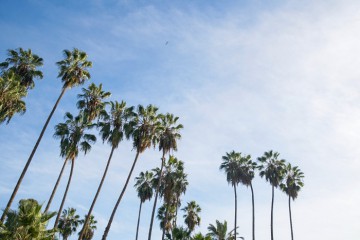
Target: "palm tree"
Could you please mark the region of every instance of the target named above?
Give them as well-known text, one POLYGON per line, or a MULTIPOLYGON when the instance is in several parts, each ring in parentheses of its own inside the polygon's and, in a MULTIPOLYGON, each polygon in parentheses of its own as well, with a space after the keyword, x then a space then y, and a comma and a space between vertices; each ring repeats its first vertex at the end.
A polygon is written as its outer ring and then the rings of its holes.
POLYGON ((167 236, 166 240, 189 240, 191 239, 190 235, 190 231, 187 230, 189 229, 185 229, 185 228, 181 226, 179 227, 174 227, 172 230, 171 234, 167 234, 167 236))
MULTIPOLYGON (((85 154, 90 151, 91 147, 96 141, 96 137, 93 135, 85 132, 89 125, 91 124, 87 122, 85 117, 81 114, 75 117, 73 117, 70 113, 66 113, 65 115, 66 121, 57 125, 56 124, 54 137, 60 139, 60 156, 65 159, 64 165, 68 162, 72 163, 69 177, 65 192, 55 221, 54 227, 57 226, 60 215, 68 192, 72 177, 75 161, 77 157, 80 150, 84 152, 85 154)), ((64 168, 63 166, 48 203, 47 209, 49 208, 53 197, 56 191, 57 187, 62 175, 64 168)))
POLYGON ((224 221, 224 223, 219 222, 221 221, 216 220, 216 226, 210 224, 208 228, 208 232, 207 236, 211 237, 212 240, 235 240, 235 237, 231 232, 227 233, 227 221, 224 221))
POLYGON ((24 177, 35 153, 47 127, 49 122, 59 103, 66 90, 76 86, 81 85, 87 80, 90 79, 90 74, 87 69, 92 66, 92 62, 87 61, 87 54, 75 48, 72 50, 74 51, 64 50, 65 59, 61 61, 57 62, 57 64, 60 69, 58 76, 63 81, 63 87, 61 93, 56 102, 45 123, 42 130, 32 151, 21 174, 17 183, 15 187, 4 211, 2 215, 1 220, 3 222, 7 211, 10 208, 13 201, 24 177))
POLYGON ((148 171, 144 172, 140 172, 139 177, 136 177, 136 182, 134 186, 135 187, 136 187, 137 192, 140 199, 140 204, 138 217, 136 235, 136 240, 138 239, 138 235, 140 220, 142 205, 146 200, 150 200, 152 198, 153 194, 152 181, 153 177, 153 173, 148 171))
POLYGON ((210 236, 204 236, 200 233, 198 233, 194 235, 191 239, 192 240, 212 240, 210 236))
POLYGON ((241 180, 241 176, 240 165, 241 154, 237 152, 233 151, 229 153, 225 154, 227 155, 222 157, 223 161, 220 166, 219 170, 224 170, 227 178, 227 182, 232 185, 234 189, 235 203, 235 217, 234 226, 235 236, 237 236, 237 196, 236 187, 241 180))
POLYGON ((106 92, 102 90, 102 85, 101 83, 98 87, 93 83, 91 84, 90 84, 88 88, 82 88, 82 94, 78 94, 79 101, 77 102, 77 106, 80 111, 84 112, 85 116, 89 117, 88 118, 88 121, 91 122, 97 118, 104 109, 107 102, 102 101, 110 96, 111 94, 110 92, 106 92))
MULTIPOLYGON (((100 192, 106 176, 113 154, 114 150, 117 149, 120 143, 124 139, 126 129, 133 115, 133 107, 127 108, 126 106, 126 102, 123 101, 120 103, 116 101, 114 102, 110 102, 110 111, 109 115, 106 111, 102 111, 101 118, 102 116, 103 121, 99 122, 100 134, 104 143, 106 140, 111 146, 111 151, 100 183, 87 215, 87 216, 91 216, 92 211, 94 207, 98 196, 100 192)), ((88 224, 89 218, 86 218, 83 227, 82 232, 85 232, 84 229, 88 224)), ((81 240, 84 235, 80 234, 79 240, 81 240)))
POLYGON ((159 150, 163 152, 161 160, 161 166, 159 176, 159 181, 157 186, 155 195, 155 199, 152 212, 151 220, 149 229, 148 240, 151 240, 151 238, 153 223, 156 207, 159 190, 162 180, 162 174, 165 162, 165 155, 172 150, 177 152, 177 142, 181 137, 179 131, 184 128, 182 124, 177 124, 179 117, 176 117, 172 114, 167 113, 166 115, 160 115, 161 125, 159 135, 159 150))
POLYGON ((26 90, 34 88, 35 84, 33 79, 38 78, 43 79, 43 73, 36 68, 43 66, 43 59, 37 55, 32 53, 31 49, 26 50, 19 48, 14 50, 10 49, 8 51, 8 58, 4 62, 0 63, 0 69, 2 69, 2 72, 11 71, 15 73, 19 78, 20 84, 26 88, 26 90))
POLYGON ((55 233, 55 229, 47 230, 46 228, 49 221, 57 212, 41 213, 41 206, 36 200, 32 199, 24 199, 19 201, 19 206, 17 211, 10 210, 6 213, 7 219, 5 223, 0 225, 0 239, 5 240, 49 240, 53 238, 55 233))
POLYGON ((76 214, 76 209, 72 208, 67 208, 69 209, 64 209, 60 218, 59 221, 58 227, 60 235, 62 236, 64 240, 67 240, 69 236, 76 232, 77 228, 81 223, 80 216, 76 214))
POLYGON ((297 166, 293 167, 289 163, 285 168, 285 178, 284 176, 285 183, 281 183, 280 185, 281 189, 288 195, 289 216, 290 218, 291 238, 292 240, 294 239, 293 234, 292 218, 291 209, 291 197, 294 201, 296 199, 300 190, 304 185, 303 181, 304 175, 297 166))
POLYGON ((175 208, 173 204, 169 204, 164 202, 164 204, 160 207, 158 208, 158 212, 157 217, 160 223, 160 228, 162 231, 162 238, 160 239, 164 239, 165 237, 165 233, 169 233, 174 227, 171 220, 173 219, 175 212, 175 208))
POLYGON ((8 124, 13 116, 17 113, 21 114, 21 115, 25 113, 26 109, 26 104, 22 99, 27 95, 27 91, 25 87, 21 85, 17 75, 16 75, 12 71, 6 72, 0 77, 0 124, 4 122, 8 124))
POLYGON ((185 213, 183 217, 184 217, 185 224, 186 224, 188 228, 190 233, 194 231, 196 225, 198 225, 199 227, 201 219, 199 215, 201 211, 201 209, 199 205, 194 201, 192 201, 187 203, 187 206, 182 209, 185 213))
POLYGON ((87 227, 79 232, 79 236, 81 235, 83 236, 83 240, 91 240, 93 238, 95 230, 97 229, 97 225, 96 227, 97 222, 94 218, 94 217, 92 214, 89 218, 86 214, 83 220, 81 220, 82 225, 83 224, 85 224, 85 219, 89 219, 87 225, 87 227), (83 232, 84 229, 84 234, 83 232))
POLYGON ((274 193, 274 188, 278 187, 282 181, 284 177, 284 172, 285 160, 281 159, 282 160, 278 160, 279 154, 278 152, 274 152, 271 150, 267 152, 265 152, 263 156, 258 158, 258 160, 260 163, 259 168, 261 177, 265 177, 266 181, 267 181, 271 184, 272 188, 272 192, 271 213, 271 240, 273 240, 274 239, 273 234, 273 215, 274 193))
POLYGON ((240 183, 241 183, 247 187, 250 186, 251 190, 252 198, 252 236, 253 240, 255 240, 255 212, 254 197, 254 193, 252 183, 252 181, 255 175, 255 169, 257 169, 257 164, 251 160, 251 156, 250 155, 246 155, 240 157, 239 165, 241 174, 240 175, 240 183))
POLYGON ((114 216, 124 194, 139 156, 139 155, 152 146, 156 147, 157 139, 157 133, 159 128, 159 124, 157 112, 158 108, 152 105, 148 105, 146 108, 139 104, 133 118, 127 126, 127 128, 125 132, 127 137, 133 139, 133 146, 136 151, 136 155, 133 163, 129 173, 122 191, 115 205, 108 223, 103 235, 102 240, 106 239, 112 223, 114 216))

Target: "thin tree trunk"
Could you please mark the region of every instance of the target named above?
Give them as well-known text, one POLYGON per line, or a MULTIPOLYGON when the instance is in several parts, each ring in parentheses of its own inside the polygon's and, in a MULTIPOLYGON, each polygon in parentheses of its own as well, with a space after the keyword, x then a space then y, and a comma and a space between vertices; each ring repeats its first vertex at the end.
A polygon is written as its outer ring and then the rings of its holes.
POLYGON ((236 185, 234 185, 234 189, 235 201, 235 221, 234 234, 236 240, 237 237, 237 198, 236 185))
POLYGON ((273 233, 273 212, 274 196, 274 186, 272 186, 272 196, 271 211, 271 240, 274 240, 273 233))
POLYGON ((176 208, 175 215, 173 223, 173 226, 176 227, 177 220, 178 210, 180 198, 181 197, 177 196, 176 203, 176 208))
POLYGON ((138 240, 138 235, 140 220, 142 206, 142 202, 140 199, 140 204, 138 218, 137 225, 136 236, 136 240, 138 240))
POLYGON ((291 239, 294 240, 293 233, 292 219, 291 208, 291 199, 289 195, 289 212, 290 220, 291 234, 291 239))
POLYGON ((66 88, 63 88, 61 93, 54 106, 44 125, 39 137, 29 157, 17 183, 14 189, 5 209, 2 215, 1 220, 3 222, 4 222, 6 214, 10 208, 15 197, 17 193, 23 179, 31 162, 33 157, 42 138, 50 120, 60 101, 65 92, 66 88))
POLYGON ((151 240, 152 229, 153 225, 154 218, 156 207, 158 195, 162 179, 162 174, 165 161, 165 152, 163 152, 161 168, 160 173, 160 177, 156 191, 154 204, 153 207, 151 219, 150 225, 149 229, 148 240, 151 240))
POLYGON ((64 203, 66 199, 69 188, 72 178, 73 171, 74 167, 74 163, 75 159, 71 159, 71 168, 69 177, 68 181, 63 198, 59 209, 57 215, 54 225, 54 228, 56 228, 58 224, 59 219, 64 205, 64 203))
POLYGON ((129 173, 128 177, 121 193, 117 201, 113 210, 110 218, 106 228, 105 229, 104 233, 102 237, 102 240, 106 240, 114 217, 119 204, 120 203, 122 198, 124 194, 129 181, 135 166, 139 155, 139 151, 137 151, 136 156, 131 169, 129 173))
POLYGON ((113 153, 115 149, 115 147, 112 147, 110 155, 108 159, 106 167, 104 172, 100 183, 95 196, 92 203, 87 215, 86 219, 84 223, 81 231, 80 232, 79 240, 82 240, 84 234, 89 222, 93 208, 94 208, 97 198, 100 192, 104 181, 107 174, 108 169, 112 158, 113 153))
POLYGON ((63 172, 67 162, 67 160, 65 160, 59 175, 55 185, 52 192, 45 209, 44 212, 45 213, 49 210, 50 206, 56 191, 59 183, 61 179, 63 172))
POLYGON ((254 197, 254 193, 252 185, 252 183, 250 183, 250 185, 252 196, 252 236, 253 238, 251 239, 255 240, 255 212, 254 197))

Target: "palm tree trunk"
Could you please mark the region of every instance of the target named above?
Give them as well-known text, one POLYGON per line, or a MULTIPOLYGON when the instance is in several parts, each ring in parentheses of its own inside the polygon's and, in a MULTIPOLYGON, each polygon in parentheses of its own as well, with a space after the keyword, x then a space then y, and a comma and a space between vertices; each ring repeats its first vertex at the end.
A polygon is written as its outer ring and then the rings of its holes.
POLYGON ((162 233, 162 240, 164 240, 166 227, 167 223, 168 215, 168 207, 166 203, 165 207, 166 206, 165 216, 164 221, 164 227, 162 233))
POLYGON ((148 240, 151 240, 152 229, 153 225, 154 218, 156 207, 158 195, 162 179, 162 174, 165 161, 165 152, 163 152, 161 168, 160 173, 160 177, 156 191, 154 204, 153 207, 151 219, 150 225, 149 229, 148 240))
POLYGON ((63 89, 52 110, 45 123, 38 139, 31 153, 16 185, 9 200, 5 209, 2 215, 1 220, 3 222, 4 222, 6 214, 10 208, 13 201, 15 197, 23 179, 31 162, 34 155, 41 140, 49 122, 61 99, 65 92, 66 88, 63 88, 63 89))
POLYGON ((98 196, 100 192, 104 181, 107 174, 108 169, 112 158, 113 153, 115 149, 115 147, 112 147, 110 155, 108 159, 106 167, 101 180, 100 184, 98 188, 95 196, 92 203, 87 215, 87 216, 83 225, 80 236, 79 235, 79 240, 82 240, 84 234, 89 222, 92 211, 96 202, 98 196))
POLYGON ((252 184, 250 181, 250 185, 252 196, 252 236, 253 238, 251 239, 255 240, 255 212, 254 197, 254 193, 253 189, 252 184))
POLYGON ((56 191, 59 183, 61 179, 63 172, 67 162, 67 160, 65 160, 59 175, 57 180, 50 197, 45 209, 44 212, 45 213, 49 210, 50 206, 56 191))
POLYGON ((234 189, 235 201, 235 221, 234 234, 236 240, 237 237, 237 196, 236 189, 236 185, 234 185, 234 189))
POLYGON ((138 235, 140 220, 142 206, 142 202, 140 199, 140 204, 138 217, 137 226, 136 235, 136 239, 134 240, 138 240, 138 235))
POLYGON ((121 193, 117 201, 113 210, 110 218, 106 228, 105 229, 104 233, 102 237, 102 240, 106 240, 108 234, 114 217, 119 204, 120 203, 122 198, 124 194, 131 176, 137 161, 139 155, 139 151, 137 151, 136 156, 131 169, 129 173, 128 177, 121 193))
POLYGON ((59 219, 63 208, 64 203, 66 199, 69 188, 71 181, 74 167, 74 163, 75 159, 71 159, 71 168, 69 177, 68 181, 63 198, 59 209, 57 213, 57 216, 54 224, 54 228, 56 228, 58 224, 59 219))
POLYGON ((273 212, 274 196, 274 186, 272 186, 272 196, 271 211, 271 240, 274 240, 273 233, 273 212))
POLYGON ((289 206, 289 211, 290 221, 291 235, 291 239, 294 240, 293 233, 292 219, 291 208, 291 199, 289 194, 289 204, 288 202, 289 206))

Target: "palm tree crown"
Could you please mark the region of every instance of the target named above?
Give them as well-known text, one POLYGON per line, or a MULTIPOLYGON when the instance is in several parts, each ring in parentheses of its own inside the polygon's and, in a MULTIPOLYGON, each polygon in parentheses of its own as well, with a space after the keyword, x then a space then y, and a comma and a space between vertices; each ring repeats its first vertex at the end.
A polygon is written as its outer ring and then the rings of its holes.
POLYGON ((11 71, 15 73, 19 77, 20 83, 23 86, 27 89, 32 89, 35 85, 34 78, 38 78, 43 79, 43 73, 36 68, 43 66, 43 59, 37 55, 32 53, 31 49, 26 50, 19 48, 15 50, 8 49, 8 57, 4 62, 0 63, 0 68, 3 72, 7 71, 11 71))
POLYGON ((76 209, 72 208, 68 208, 68 209, 63 210, 62 214, 59 220, 58 228, 61 235, 62 235, 63 239, 68 239, 69 236, 76 232, 77 228, 80 224, 81 223, 80 216, 76 214, 76 209))
POLYGON ((290 197, 294 200, 296 199, 300 190, 304 185, 303 181, 304 175, 297 166, 293 167, 289 163, 285 168, 285 178, 284 176, 285 183, 281 183, 280 186, 283 191, 290 197))
POLYGON ((78 94, 79 101, 77 102, 77 106, 80 111, 84 112, 90 122, 97 118, 104 109, 106 104, 107 103, 102 101, 110 96, 111 94, 110 92, 106 92, 102 90, 102 85, 101 83, 98 87, 93 83, 86 89, 87 88, 82 88, 82 94, 78 94))
POLYGON ((233 151, 229 153, 226 153, 226 155, 222 157, 223 161, 220 166, 219 168, 220 170, 224 170, 226 174, 227 182, 233 186, 236 186, 241 180, 241 173, 239 163, 240 163, 241 155, 240 153, 233 151))
POLYGON ((185 224, 186 224, 190 232, 194 231, 196 225, 198 225, 199 227, 201 219, 199 215, 201 211, 201 209, 199 205, 194 201, 192 201, 187 203, 187 206, 182 209, 185 213, 183 217, 184 217, 185 224))
POLYGON ((153 173, 148 171, 144 172, 140 172, 139 176, 135 178, 136 180, 135 186, 137 190, 138 196, 139 197, 141 202, 143 203, 147 200, 149 200, 152 198, 153 194, 153 189, 152 185, 153 173))
POLYGON ((171 150, 177 151, 177 142, 181 137, 179 131, 184 128, 182 124, 177 124, 179 117, 175 117, 173 114, 167 113, 168 114, 158 116, 160 117, 160 119, 161 123, 159 141, 159 151, 163 150, 164 154, 168 153, 171 150))
POLYGON ((277 187, 279 186, 284 177, 284 174, 285 160, 281 159, 282 160, 278 159, 279 155, 281 155, 277 152, 273 152, 271 149, 271 151, 265 152, 263 156, 258 158, 258 160, 261 164, 259 165, 260 175, 261 177, 265 177, 266 181, 269 181, 272 186, 277 187))
POLYGON ((87 54, 84 52, 74 47, 73 51, 67 50, 63 51, 65 59, 60 61, 56 63, 59 67, 60 70, 58 76, 62 80, 64 89, 73 87, 78 85, 82 85, 86 80, 90 79, 90 74, 87 69, 92 67, 92 62, 87 60, 87 54))

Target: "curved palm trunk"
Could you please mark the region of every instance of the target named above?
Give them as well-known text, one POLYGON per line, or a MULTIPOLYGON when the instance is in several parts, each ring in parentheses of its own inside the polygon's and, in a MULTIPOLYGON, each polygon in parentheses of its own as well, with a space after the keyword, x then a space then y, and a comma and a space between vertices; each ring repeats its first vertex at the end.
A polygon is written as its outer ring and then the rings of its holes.
POLYGON ((1 219, 2 222, 4 222, 6 214, 10 208, 13 201, 15 197, 23 179, 31 162, 33 157, 42 138, 50 120, 60 101, 65 92, 66 88, 63 88, 63 89, 52 110, 45 123, 38 139, 28 159, 24 168, 16 185, 11 196, 3 213, 1 219))
POLYGON ((138 235, 140 220, 142 206, 142 202, 140 199, 140 204, 138 217, 137 226, 136 235, 136 239, 134 240, 138 240, 138 235))
POLYGON ((116 148, 112 147, 110 155, 108 159, 106 167, 104 172, 100 183, 95 196, 92 203, 87 215, 86 219, 83 225, 83 227, 80 233, 79 240, 82 240, 84 234, 89 222, 92 211, 96 202, 98 196, 100 192, 104 181, 107 174, 108 169, 112 158, 113 153, 115 149, 116 148))
POLYGON ((289 207, 289 212, 290 220, 291 234, 291 239, 294 240, 293 233, 292 219, 291 208, 291 199, 289 195, 289 203, 288 201, 289 207))
POLYGON ((107 226, 105 229, 104 233, 102 237, 102 240, 106 240, 108 234, 114 217, 119 204, 120 203, 123 196, 127 187, 128 183, 130 179, 135 166, 139 155, 139 151, 137 151, 136 156, 131 169, 129 173, 128 177, 121 193, 115 205, 110 218, 107 226))
POLYGON ((56 191, 59 183, 61 179, 63 172, 67 162, 67 160, 65 160, 59 175, 55 185, 52 192, 45 209, 44 212, 45 213, 49 210, 50 206, 56 191))
POLYGON ((271 211, 271 240, 274 240, 273 233, 273 212, 274 196, 274 186, 272 186, 272 196, 271 211))
POLYGON ((151 240, 151 236, 152 232, 153 223, 156 207, 158 195, 160 187, 160 185, 162 181, 162 175, 163 169, 165 162, 165 152, 163 152, 161 168, 160 173, 160 177, 157 188, 156 189, 155 199, 152 212, 151 220, 149 229, 148 240, 151 240))
POLYGON ((254 197, 254 193, 253 189, 252 184, 251 182, 250 185, 252 196, 252 239, 255 240, 255 212, 254 197))
POLYGON ((59 209, 57 215, 54 225, 54 228, 56 228, 58 224, 59 219, 63 208, 64 203, 66 199, 69 188, 71 182, 74 166, 74 159, 72 159, 71 162, 71 168, 69 177, 68 181, 63 198, 59 209))
POLYGON ((234 185, 234 189, 235 201, 235 221, 234 234, 236 240, 237 234, 237 198, 236 185, 234 185))

